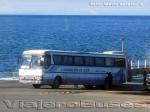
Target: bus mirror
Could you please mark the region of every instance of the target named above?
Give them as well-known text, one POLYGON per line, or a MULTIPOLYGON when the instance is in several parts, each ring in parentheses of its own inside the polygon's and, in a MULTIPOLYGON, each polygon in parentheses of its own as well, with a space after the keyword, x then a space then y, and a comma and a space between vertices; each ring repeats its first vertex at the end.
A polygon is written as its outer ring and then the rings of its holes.
POLYGON ((44 63, 44 59, 45 58, 41 57, 40 62, 40 63, 43 67, 44 63))
POLYGON ((44 62, 44 58, 42 56, 41 61, 44 62))

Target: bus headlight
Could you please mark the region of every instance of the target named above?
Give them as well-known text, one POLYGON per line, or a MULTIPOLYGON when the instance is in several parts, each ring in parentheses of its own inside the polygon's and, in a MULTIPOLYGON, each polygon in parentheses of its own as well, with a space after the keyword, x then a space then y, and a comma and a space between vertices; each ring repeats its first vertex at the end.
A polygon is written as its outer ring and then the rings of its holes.
POLYGON ((19 75, 19 80, 24 80, 25 78, 26 77, 20 76, 19 75))
POLYGON ((38 80, 42 80, 42 76, 36 76, 35 79, 38 80))

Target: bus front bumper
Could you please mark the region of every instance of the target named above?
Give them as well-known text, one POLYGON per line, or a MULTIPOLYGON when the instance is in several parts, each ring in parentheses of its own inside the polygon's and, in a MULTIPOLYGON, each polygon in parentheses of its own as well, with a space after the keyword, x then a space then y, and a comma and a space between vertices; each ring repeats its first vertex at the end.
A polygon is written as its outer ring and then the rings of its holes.
POLYGON ((42 77, 35 77, 31 78, 25 77, 19 77, 19 81, 20 83, 29 84, 27 83, 32 84, 42 84, 43 82, 43 81, 42 77))

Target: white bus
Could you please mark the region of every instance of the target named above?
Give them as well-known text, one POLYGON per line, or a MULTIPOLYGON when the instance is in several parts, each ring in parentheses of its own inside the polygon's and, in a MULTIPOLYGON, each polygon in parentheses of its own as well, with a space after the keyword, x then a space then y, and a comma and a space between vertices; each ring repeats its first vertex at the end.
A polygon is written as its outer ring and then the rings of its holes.
POLYGON ((94 52, 85 52, 71 51, 49 50, 27 50, 29 51, 24 51, 22 55, 22 63, 19 70, 19 79, 20 83, 28 83, 32 84, 34 88, 39 88, 43 85, 49 85, 53 87, 51 88, 59 88, 60 85, 84 85, 85 88, 91 88, 95 86, 105 85, 105 86, 109 85, 105 81, 106 77, 108 76, 108 72, 112 74, 113 78, 112 84, 115 85, 120 85, 126 81, 127 80, 128 70, 127 58, 125 54, 122 54, 118 52, 106 52, 102 53, 94 52))

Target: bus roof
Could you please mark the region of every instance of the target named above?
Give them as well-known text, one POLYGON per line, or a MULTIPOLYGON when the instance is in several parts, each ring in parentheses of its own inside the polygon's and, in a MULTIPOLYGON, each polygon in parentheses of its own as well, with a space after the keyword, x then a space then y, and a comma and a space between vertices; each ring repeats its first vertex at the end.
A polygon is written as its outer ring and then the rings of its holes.
POLYGON ((126 55, 126 54, 118 52, 117 54, 116 51, 113 55, 113 53, 109 53, 103 52, 104 53, 96 52, 87 52, 75 51, 71 51, 57 50, 26 50, 28 51, 24 51, 23 54, 24 55, 33 55, 31 54, 38 55, 44 55, 46 53, 61 54, 72 54, 76 55, 74 54, 79 55, 79 54, 82 55, 93 55, 94 57, 94 55, 109 56, 111 57, 112 56, 125 57, 126 55))
POLYGON ((24 51, 23 54, 24 55, 29 55, 34 54, 37 55, 35 54, 39 55, 46 54, 44 53, 50 50, 26 50, 28 51, 24 51))

